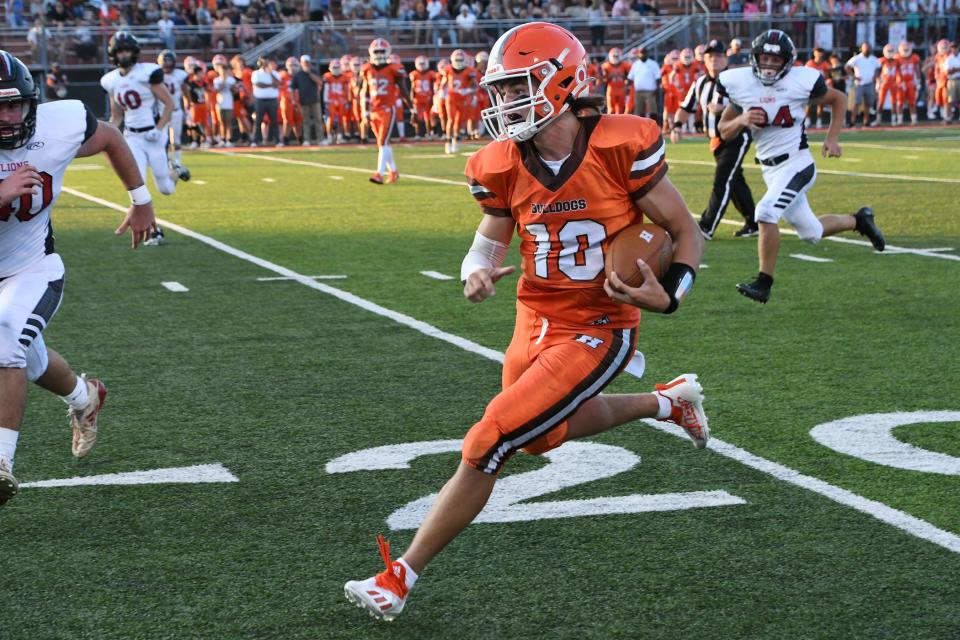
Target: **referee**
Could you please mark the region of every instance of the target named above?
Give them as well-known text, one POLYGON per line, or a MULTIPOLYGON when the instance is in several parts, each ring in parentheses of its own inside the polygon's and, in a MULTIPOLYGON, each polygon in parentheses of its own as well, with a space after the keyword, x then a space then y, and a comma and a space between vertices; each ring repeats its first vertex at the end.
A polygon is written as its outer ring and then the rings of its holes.
POLYGON ((711 239, 731 199, 746 221, 734 235, 738 237, 758 236, 758 227, 754 217, 755 209, 753 196, 745 180, 742 168, 742 162, 751 144, 749 130, 745 127, 735 139, 721 140, 717 125, 725 106, 725 99, 716 88, 716 78, 727 66, 726 48, 721 41, 713 39, 704 48, 704 59, 706 74, 697 79, 691 87, 676 113, 670 135, 671 143, 679 142, 681 128, 697 110, 698 105, 703 114, 705 127, 717 165, 710 199, 699 221, 701 232, 706 239, 711 239))

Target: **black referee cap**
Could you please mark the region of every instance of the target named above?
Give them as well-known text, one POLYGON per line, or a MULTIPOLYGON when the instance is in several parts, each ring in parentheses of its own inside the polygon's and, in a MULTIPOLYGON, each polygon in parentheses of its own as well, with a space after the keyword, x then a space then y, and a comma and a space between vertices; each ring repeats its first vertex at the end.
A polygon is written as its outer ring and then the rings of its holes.
POLYGON ((726 54, 726 46, 719 40, 715 39, 711 39, 705 46, 703 53, 722 54, 726 54))

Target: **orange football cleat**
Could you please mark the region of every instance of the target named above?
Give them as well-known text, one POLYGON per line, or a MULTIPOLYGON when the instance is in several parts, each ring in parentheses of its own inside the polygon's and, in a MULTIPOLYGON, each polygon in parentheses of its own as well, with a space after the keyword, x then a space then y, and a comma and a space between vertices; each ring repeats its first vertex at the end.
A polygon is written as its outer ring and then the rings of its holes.
POLYGON ((409 590, 406 584, 406 568, 399 562, 390 560, 390 544, 380 534, 377 538, 379 551, 386 566, 385 570, 377 575, 362 581, 348 581, 344 587, 345 597, 358 607, 366 609, 371 616, 391 622, 403 610, 409 590))
POLYGON ((385 181, 387 183, 394 183, 398 181, 399 175, 397 171, 390 171, 385 181))
POLYGON ((655 394, 670 400, 672 408, 671 416, 665 419, 681 427, 692 440, 696 448, 701 449, 705 447, 709 439, 709 433, 708 420, 703 409, 702 404, 704 397, 696 374, 684 374, 665 384, 655 384, 655 394))
POLYGON ((379 184, 381 185, 384 184, 384 177, 378 172, 374 172, 376 173, 371 174, 369 178, 370 183, 379 184))

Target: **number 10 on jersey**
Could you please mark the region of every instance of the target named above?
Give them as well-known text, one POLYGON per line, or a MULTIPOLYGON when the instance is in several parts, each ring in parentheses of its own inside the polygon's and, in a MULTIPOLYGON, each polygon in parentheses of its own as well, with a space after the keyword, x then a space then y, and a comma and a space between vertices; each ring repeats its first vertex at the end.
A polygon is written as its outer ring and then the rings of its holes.
POLYGON ((594 220, 568 220, 560 229, 555 240, 551 238, 550 231, 545 223, 525 224, 525 230, 532 235, 537 246, 534 257, 535 275, 544 279, 549 278, 553 269, 557 269, 569 279, 577 281, 592 281, 604 270, 604 257, 602 244, 607 238, 605 226, 594 220), (559 251, 555 260, 550 259, 555 243, 559 244, 559 251))

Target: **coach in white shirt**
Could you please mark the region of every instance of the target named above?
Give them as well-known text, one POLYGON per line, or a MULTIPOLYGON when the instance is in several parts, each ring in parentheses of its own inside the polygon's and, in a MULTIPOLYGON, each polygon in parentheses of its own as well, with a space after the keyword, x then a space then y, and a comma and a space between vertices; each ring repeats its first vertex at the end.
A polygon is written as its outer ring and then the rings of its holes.
POLYGON ((263 137, 261 125, 266 114, 270 119, 268 139, 279 140, 278 114, 280 77, 273 67, 273 60, 265 56, 258 59, 258 69, 252 73, 253 94, 255 111, 253 127, 254 131, 254 145, 262 143, 263 137))
MULTIPOLYGON (((872 55, 869 43, 863 42, 860 47, 860 53, 850 59, 845 66, 848 74, 853 74, 855 81, 855 104, 861 106, 862 114, 862 121, 865 127, 870 123, 870 108, 876 100, 876 94, 875 85, 878 71, 881 65, 880 60, 872 55)), ((852 117, 854 125, 856 124, 856 116, 855 111, 852 117)))
POLYGON ((654 119, 659 112, 657 100, 657 91, 661 75, 659 67, 656 62, 648 58, 646 49, 642 47, 638 50, 638 58, 632 65, 628 75, 628 80, 631 84, 634 92, 634 114, 643 115, 654 119))

